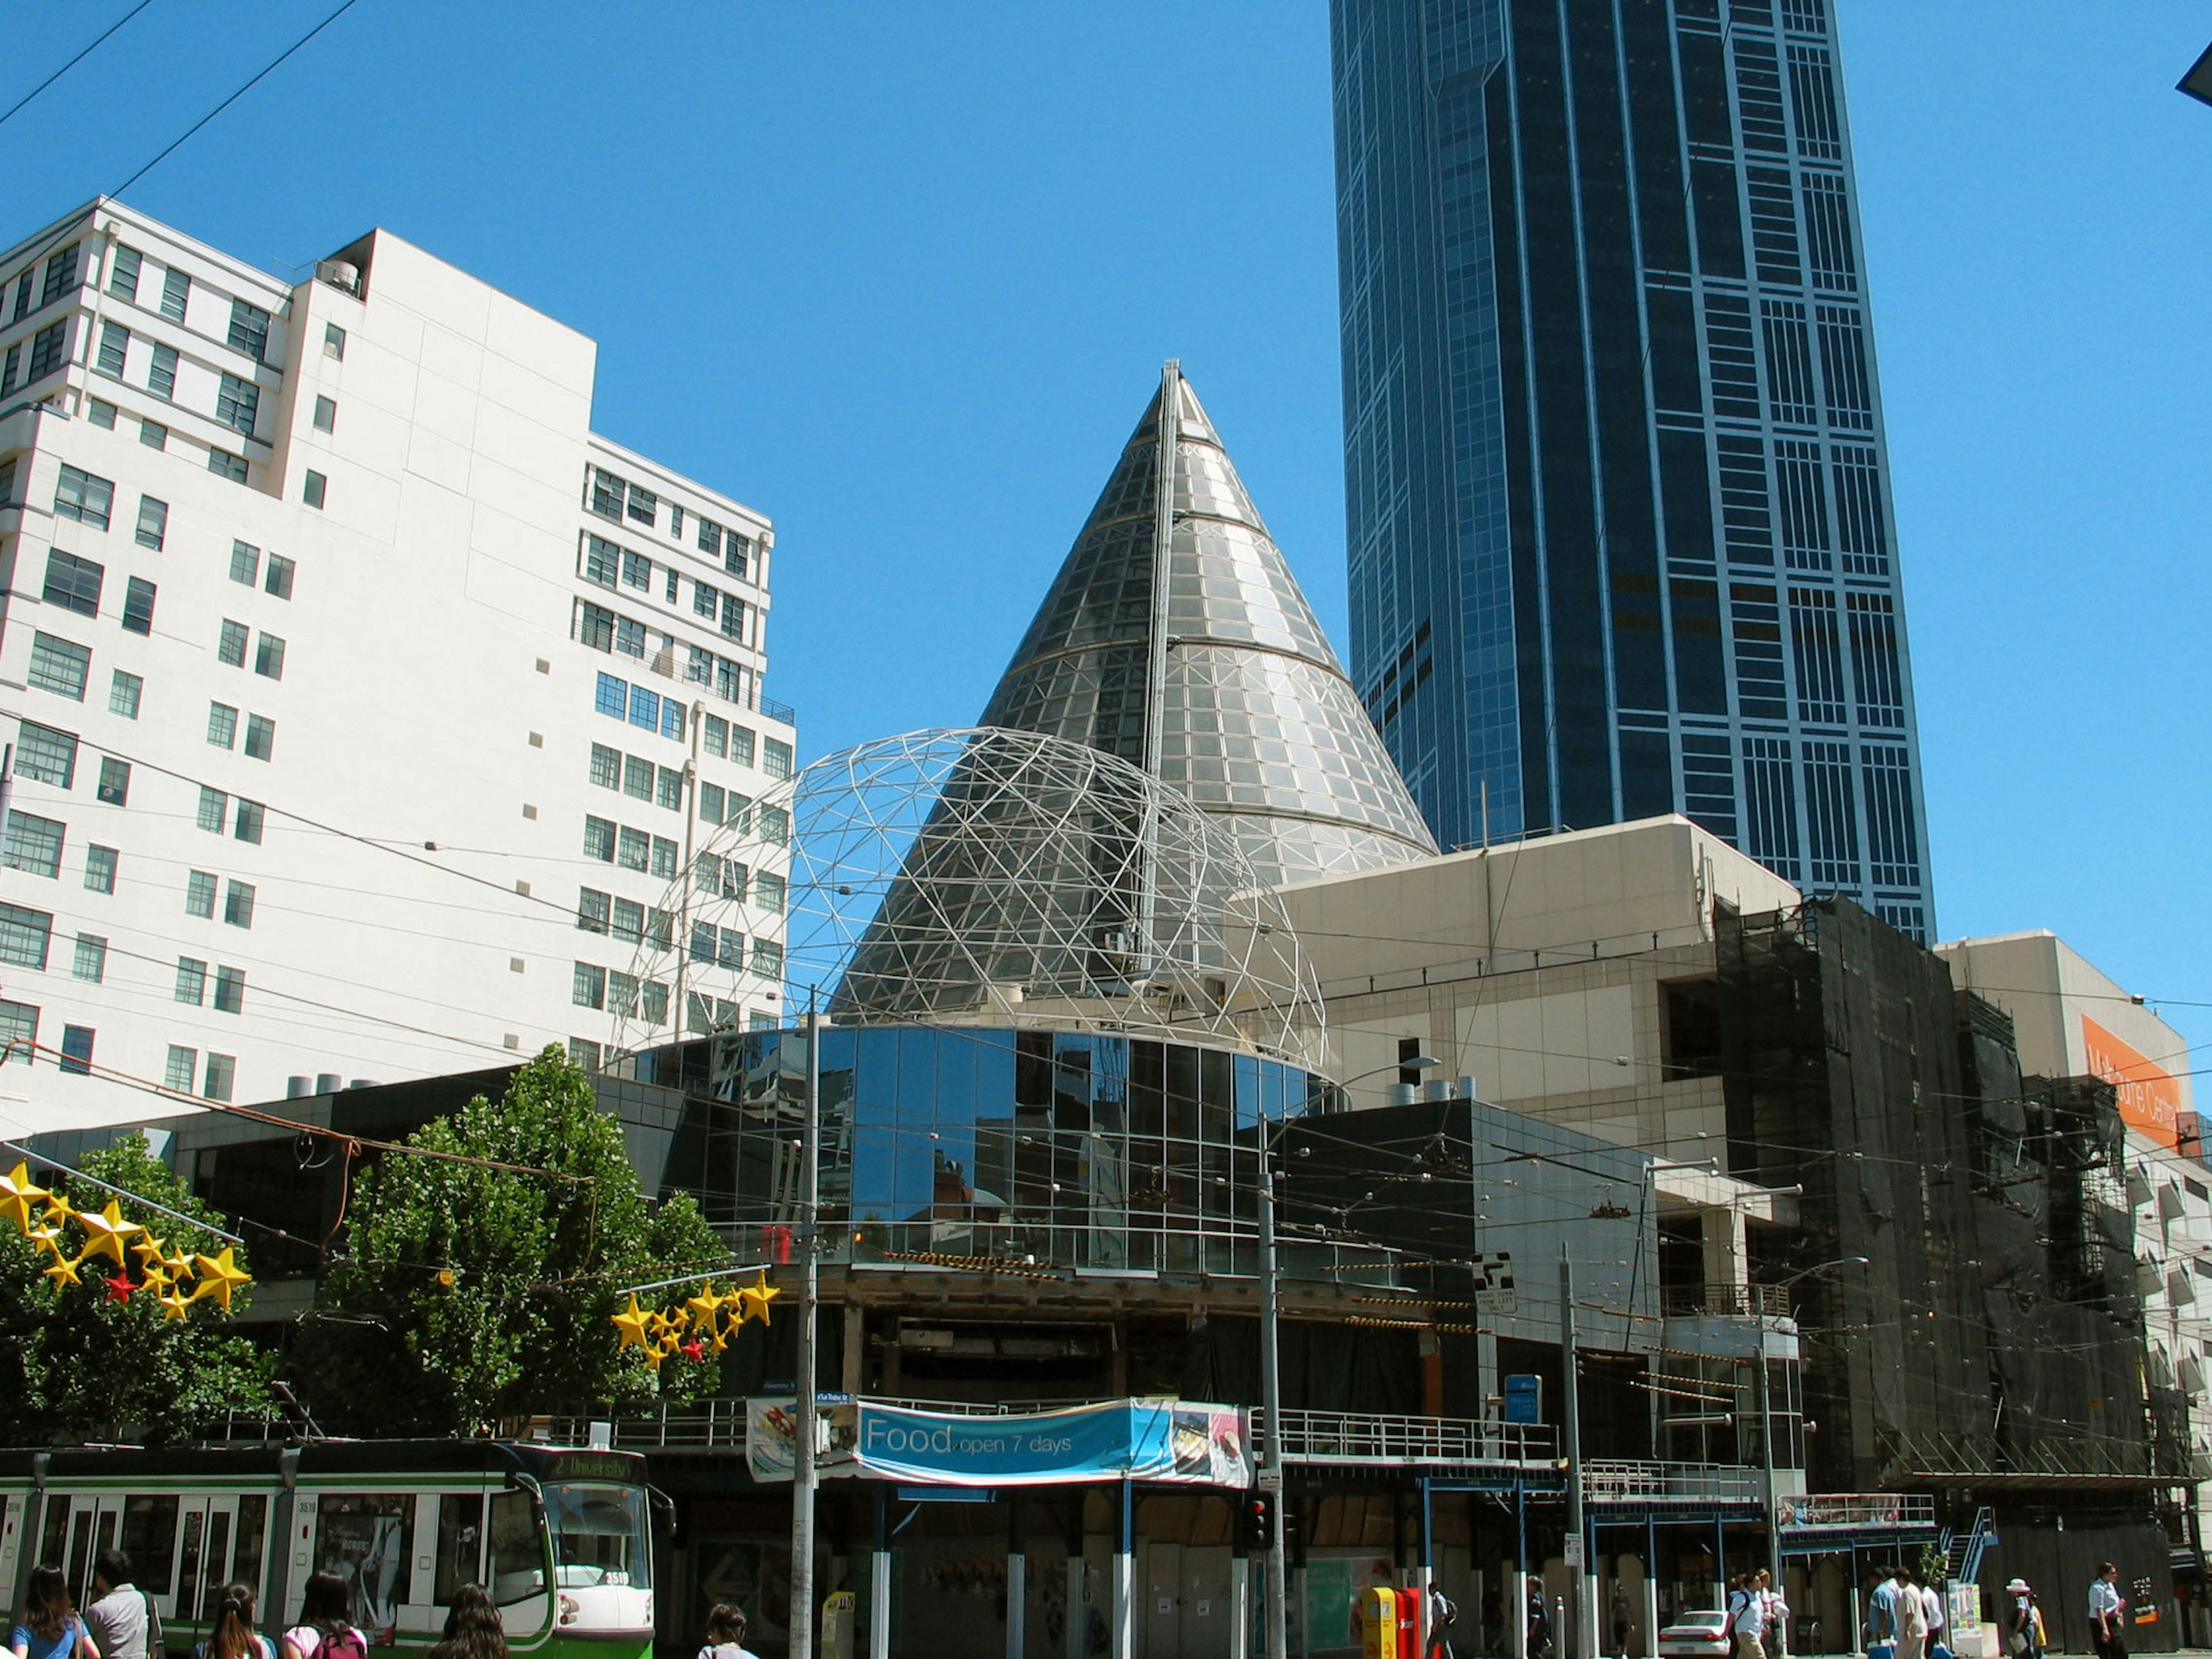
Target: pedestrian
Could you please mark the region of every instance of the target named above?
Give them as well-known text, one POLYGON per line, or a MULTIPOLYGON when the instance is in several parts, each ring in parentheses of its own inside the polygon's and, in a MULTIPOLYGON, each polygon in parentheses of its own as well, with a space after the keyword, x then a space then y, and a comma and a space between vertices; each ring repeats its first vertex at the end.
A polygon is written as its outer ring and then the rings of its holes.
POLYGON ((1893 1578, 1893 1570, 1886 1567, 1881 1570, 1881 1577, 1869 1594, 1866 1636, 1869 1654, 1878 1646, 1893 1650, 1899 1639, 1897 1616, 1897 1595, 1893 1578))
POLYGON ((160 1618, 151 1596, 134 1585, 131 1563, 123 1551, 109 1547, 95 1557, 93 1580, 94 1603, 85 1611, 85 1624, 105 1659, 162 1659, 164 1639, 160 1618))
POLYGON ((707 1621, 705 1645, 700 1650, 698 1659, 757 1659, 743 1644, 747 1622, 742 1610, 726 1603, 719 1603, 711 1609, 707 1621))
POLYGON ((1613 1650, 1618 1659, 1627 1659, 1627 1640, 1630 1626, 1630 1611, 1628 1599, 1623 1584, 1617 1577, 1613 1581, 1610 1601, 1610 1611, 1613 1650))
POLYGON ((1739 1577, 1730 1592, 1728 1605, 1730 1630, 1734 1635, 1735 1659, 1766 1659, 1765 1646, 1765 1601, 1757 1577, 1739 1577))
POLYGON ((2017 1659, 2042 1659, 2044 1643, 2041 1616, 2032 1588, 2024 1579, 2015 1577, 2004 1586, 2008 1604, 2003 1626, 2008 1651, 2017 1659))
POLYGON ((2093 1644, 2097 1659, 2128 1659, 2124 1642, 2124 1611, 2126 1604, 2118 1589, 2118 1568, 2108 1560, 2101 1565, 2089 1590, 2089 1611, 2093 1644))
POLYGON ((16 1659, 100 1659, 99 1649, 74 1607, 62 1571, 48 1565, 33 1568, 27 1589, 26 1601, 11 1632, 10 1644, 16 1659))
POLYGON ((299 1623, 283 1632, 281 1659, 367 1659, 368 1644, 366 1634, 349 1622, 348 1582, 337 1573, 324 1571, 313 1574, 305 1586, 299 1623))
POLYGON ((1455 1659, 1448 1634, 1448 1628, 1456 1621, 1457 1607, 1433 1583, 1430 1588, 1426 1609, 1428 1640, 1427 1659, 1455 1659))
POLYGON ((428 1650, 425 1659, 508 1659, 509 1650, 501 1615, 489 1594, 480 1585, 466 1583, 455 1590, 445 1620, 441 1639, 428 1650))
POLYGON ((1924 1570, 1915 1570, 1911 1575, 1913 1589, 1922 1602, 1928 1628, 1926 1640, 1929 1659, 1954 1659, 1948 1640, 1942 1595, 1936 1588, 1928 1583, 1924 1570))
POLYGON ((1549 1618, 1544 1588, 1540 1580, 1532 1578, 1527 1610, 1528 1626, 1526 1651, 1528 1659, 1540 1659, 1550 1648, 1549 1618))
POLYGON ((1924 1659, 1929 1632, 1926 1606, 1905 1570, 1900 1566, 1894 1570, 1892 1589, 1897 1638, 1895 1659, 1924 1659))
POLYGON ((1480 1607, 1480 1637, 1483 1650, 1488 1656, 1504 1655, 1504 1616, 1502 1595, 1496 1584, 1492 1583, 1486 1588, 1480 1607))
POLYGON ((1765 1592, 1766 1611, 1764 1640, 1769 1659, 1784 1659, 1790 1646, 1788 1638, 1791 1612, 1779 1588, 1774 1585, 1770 1574, 1762 1573, 1761 1577, 1765 1592))
POLYGON ((278 1659, 274 1644, 255 1629, 255 1595, 252 1587, 235 1582, 222 1588, 210 1637, 195 1646, 191 1659, 278 1659))

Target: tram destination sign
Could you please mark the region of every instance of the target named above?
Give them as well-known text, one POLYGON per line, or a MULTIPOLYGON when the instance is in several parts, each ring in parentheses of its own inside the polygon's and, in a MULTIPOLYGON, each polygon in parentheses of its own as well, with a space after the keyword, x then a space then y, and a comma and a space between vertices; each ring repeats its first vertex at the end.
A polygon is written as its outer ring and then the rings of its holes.
MULTIPOLYGON (((1234 1407, 1176 1401, 1132 1399, 1045 1412, 974 1414, 929 1411, 858 1400, 823 1408, 817 1421, 817 1471, 820 1478, 857 1477, 962 1486, 1043 1485, 1094 1480, 1122 1480, 1243 1488, 1253 1485, 1253 1467, 1244 1414, 1234 1407)), ((791 1480, 796 1437, 796 1404, 787 1397, 760 1397, 748 1401, 747 1459, 755 1480, 791 1480)))

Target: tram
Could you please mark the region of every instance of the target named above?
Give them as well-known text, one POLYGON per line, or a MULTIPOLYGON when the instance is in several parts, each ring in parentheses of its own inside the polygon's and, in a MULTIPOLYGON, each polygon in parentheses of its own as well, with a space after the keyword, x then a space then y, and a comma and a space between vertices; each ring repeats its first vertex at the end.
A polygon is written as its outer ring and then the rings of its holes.
POLYGON ((437 1639, 455 1589, 481 1583, 498 1603, 512 1649, 550 1658, 588 1650, 594 1659, 648 1659, 653 1624, 652 1560, 657 1507, 638 1454, 488 1440, 405 1442, 337 1441, 210 1449, 70 1449, 0 1451, 0 1586, 19 1607, 33 1565, 60 1566, 80 1607, 87 1603, 95 1556, 107 1547, 121 1547, 161 1617, 171 1659, 209 1633, 223 1584, 239 1581, 256 1589, 262 1630, 273 1633, 295 1622, 307 1577, 328 1571, 347 1580, 353 1620, 376 1646, 421 1650, 437 1639))

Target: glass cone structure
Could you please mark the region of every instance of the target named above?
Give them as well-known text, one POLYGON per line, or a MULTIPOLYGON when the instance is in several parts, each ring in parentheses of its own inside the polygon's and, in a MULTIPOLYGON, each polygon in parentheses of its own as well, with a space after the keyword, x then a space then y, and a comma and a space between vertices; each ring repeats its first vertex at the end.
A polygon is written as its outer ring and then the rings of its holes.
POLYGON ((1262 883, 1388 866, 1435 854, 1436 843, 1192 389, 1173 362, 990 701, 981 724, 1031 731, 1089 744, 1128 761, 1184 793, 1229 830, 1262 883))

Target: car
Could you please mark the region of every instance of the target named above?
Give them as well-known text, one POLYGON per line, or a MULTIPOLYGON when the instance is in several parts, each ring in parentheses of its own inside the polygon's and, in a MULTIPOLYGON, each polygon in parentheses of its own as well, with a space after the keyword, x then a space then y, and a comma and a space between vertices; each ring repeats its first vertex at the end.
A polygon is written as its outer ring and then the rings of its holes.
POLYGON ((1687 1612, 1660 1632, 1658 1646, 1659 1659, 1727 1659, 1734 1646, 1729 1626, 1729 1616, 1723 1610, 1687 1612))

